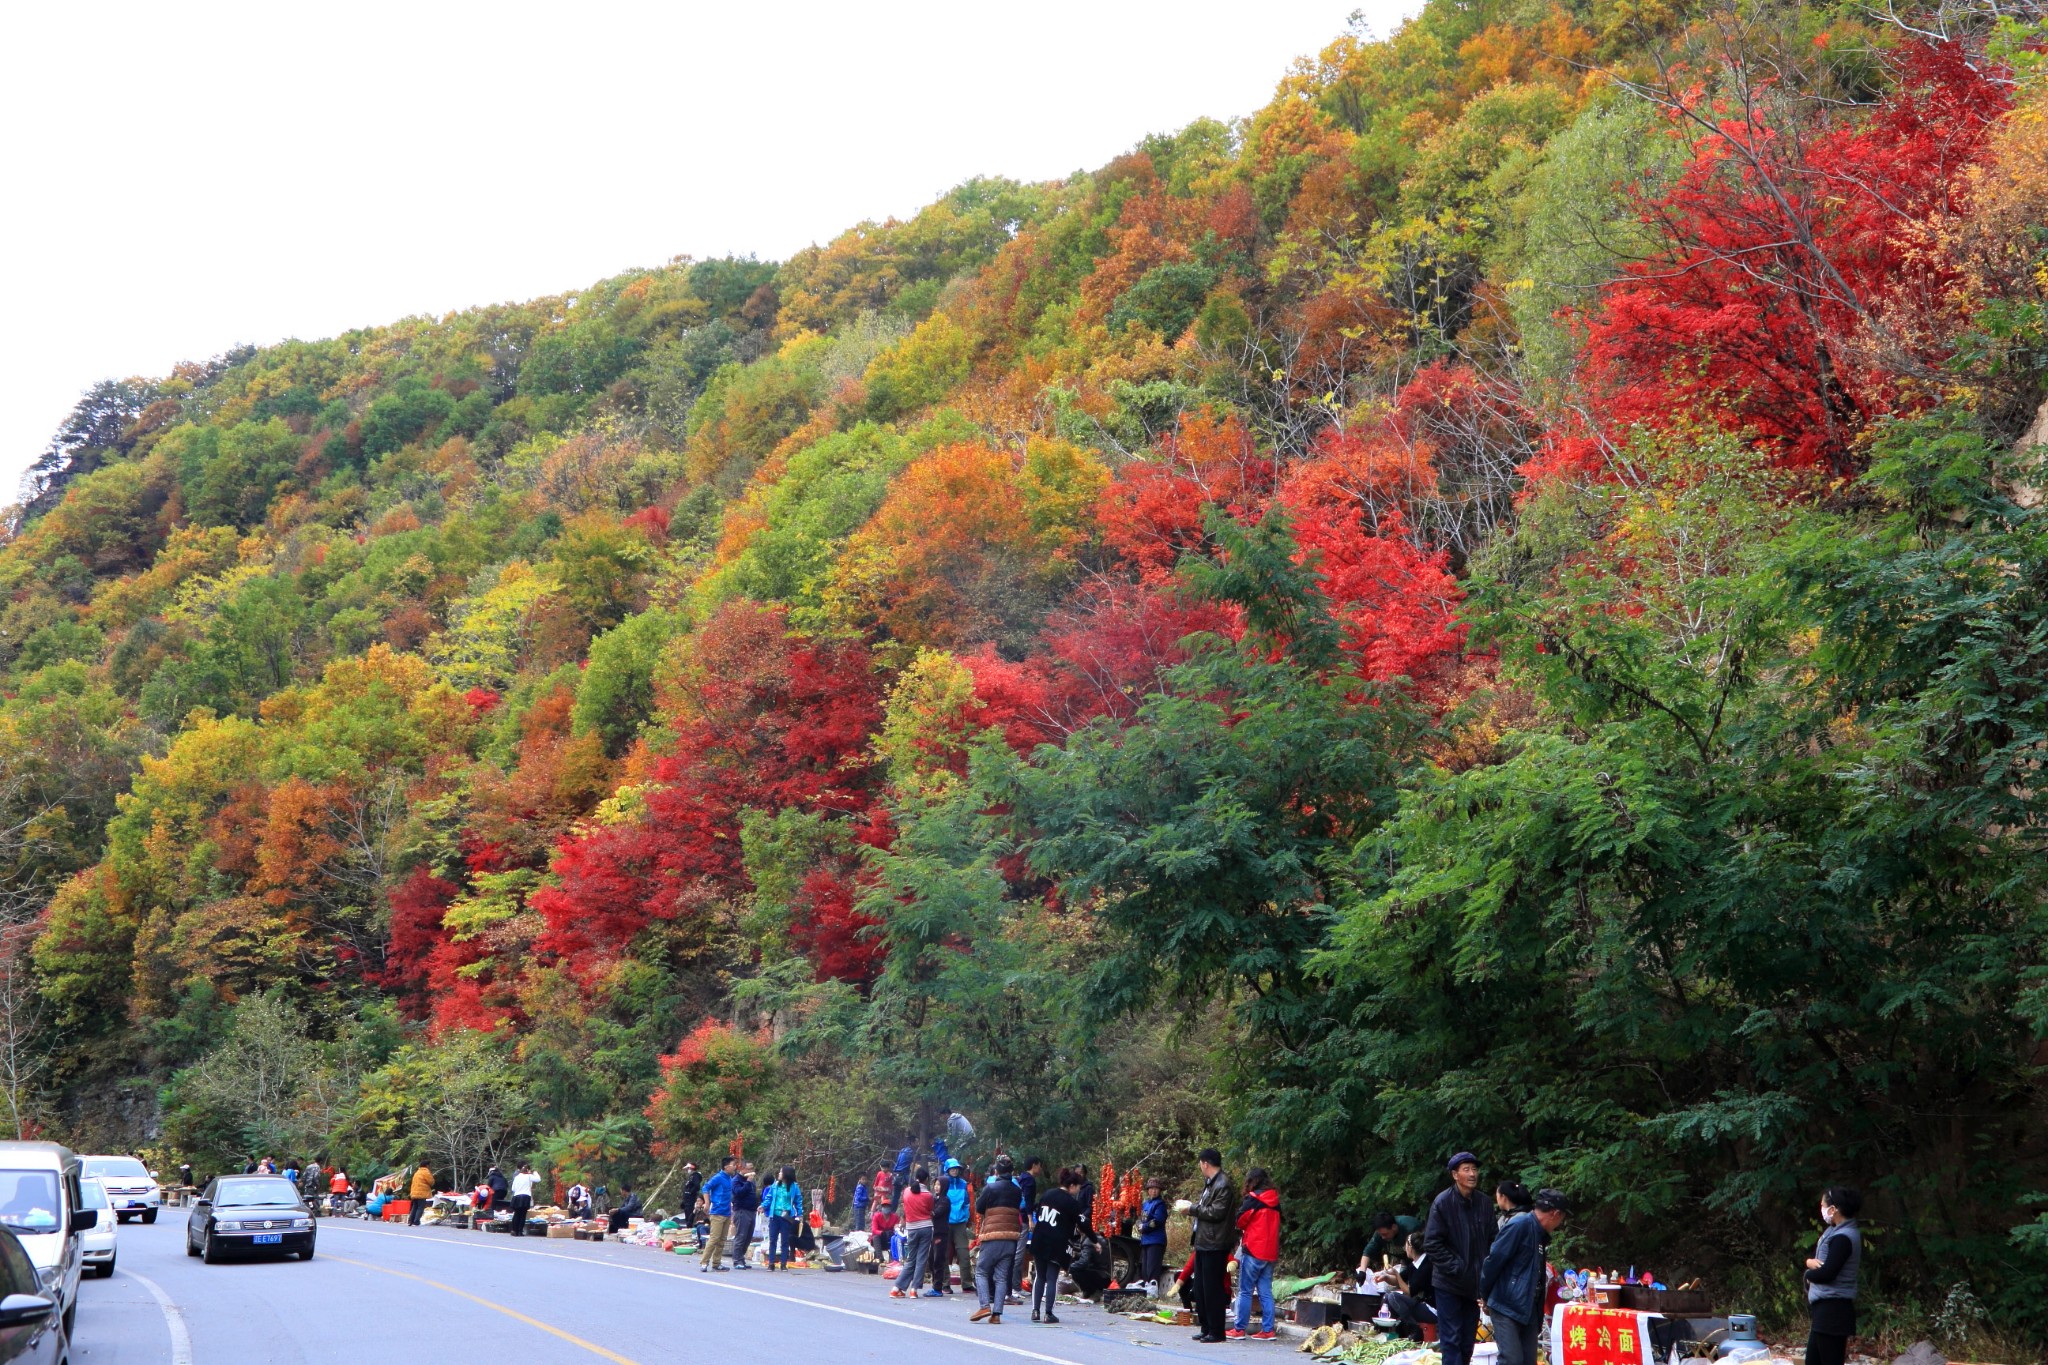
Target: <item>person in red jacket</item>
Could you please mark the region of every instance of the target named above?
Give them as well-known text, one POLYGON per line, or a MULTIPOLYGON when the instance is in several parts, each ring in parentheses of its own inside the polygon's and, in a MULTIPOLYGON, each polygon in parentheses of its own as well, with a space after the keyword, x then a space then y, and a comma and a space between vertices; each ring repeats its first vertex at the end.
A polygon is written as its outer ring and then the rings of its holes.
POLYGON ((1244 1200, 1236 1220, 1240 1235, 1238 1290, 1234 1328, 1225 1333, 1227 1339, 1240 1340, 1246 1338, 1252 1300, 1256 1294, 1262 1312, 1262 1326, 1252 1339, 1269 1341, 1276 1340, 1273 1274, 1280 1246, 1280 1217, 1278 1196, 1264 1167, 1254 1167, 1247 1173, 1244 1200))

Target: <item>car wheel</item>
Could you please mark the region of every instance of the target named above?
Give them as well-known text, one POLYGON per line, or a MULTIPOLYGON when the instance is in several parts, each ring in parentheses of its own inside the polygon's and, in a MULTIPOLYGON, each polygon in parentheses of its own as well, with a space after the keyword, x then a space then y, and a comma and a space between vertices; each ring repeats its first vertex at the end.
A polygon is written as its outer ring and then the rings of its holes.
POLYGON ((141 1220, 144 1224, 154 1224, 157 1220, 157 1209, 150 1209, 142 1212, 140 1216, 141 1220))
POLYGON ((192 1240, 188 1231, 185 1241, 185 1246, 186 1254, 190 1257, 198 1257, 201 1253, 197 1246, 192 1240))
POLYGON ((126 1213, 117 1211, 115 1214, 117 1225, 122 1225, 128 1223, 128 1216, 126 1213))
POLYGON ((67 1344, 75 1335, 75 1327, 77 1304, 75 1299, 67 1306, 62 1319, 63 1336, 67 1344))
POLYGON ((110 1260, 97 1268, 97 1276, 102 1279, 111 1278, 115 1270, 115 1260, 110 1260))
POLYGON ((207 1264, 218 1264, 221 1259, 221 1252, 212 1233, 208 1232, 205 1237, 203 1249, 201 1253, 203 1261, 207 1264))
POLYGON ((303 1252, 299 1253, 302 1262, 309 1262, 313 1260, 315 1255, 313 1245, 309 1245, 303 1252))

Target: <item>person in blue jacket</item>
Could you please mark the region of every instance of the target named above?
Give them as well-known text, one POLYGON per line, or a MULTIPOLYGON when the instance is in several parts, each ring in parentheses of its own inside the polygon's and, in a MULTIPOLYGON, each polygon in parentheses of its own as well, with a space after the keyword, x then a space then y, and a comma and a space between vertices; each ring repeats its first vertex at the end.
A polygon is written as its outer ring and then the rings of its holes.
POLYGON ((1156 1296, 1163 1271, 1163 1260, 1166 1249, 1168 1205, 1163 1196, 1163 1183, 1157 1178, 1149 1178, 1145 1186, 1145 1199, 1141 1208, 1136 1229, 1141 1251, 1141 1279, 1156 1296))
POLYGON ((971 1251, 974 1235, 972 1222, 975 1194, 966 1169, 957 1158, 948 1158, 941 1190, 947 1204, 947 1232, 951 1242, 951 1253, 959 1267, 963 1283, 971 1284, 975 1281, 971 1251))
POLYGON ((702 1194, 709 1211, 709 1232, 706 1245, 700 1256, 700 1272, 728 1269, 722 1262, 732 1221, 734 1172, 736 1158, 728 1155, 721 1159, 719 1170, 703 1185, 702 1194))
POLYGON ((781 1167, 777 1178, 763 1194, 769 1229, 767 1267, 772 1270, 789 1268, 800 1221, 805 1215, 803 1194, 793 1165, 786 1164, 781 1167))
POLYGON ((857 1183, 852 1198, 853 1230, 864 1232, 868 1230, 868 1214, 872 1196, 868 1183, 863 1179, 857 1183))
POLYGON ((1564 1223, 1570 1210, 1566 1196, 1552 1188, 1537 1192, 1531 1210, 1513 1216, 1492 1243, 1479 1272, 1479 1295, 1492 1315, 1499 1365, 1537 1365, 1537 1350, 1542 1331, 1548 1275, 1545 1251, 1551 1235, 1564 1223))

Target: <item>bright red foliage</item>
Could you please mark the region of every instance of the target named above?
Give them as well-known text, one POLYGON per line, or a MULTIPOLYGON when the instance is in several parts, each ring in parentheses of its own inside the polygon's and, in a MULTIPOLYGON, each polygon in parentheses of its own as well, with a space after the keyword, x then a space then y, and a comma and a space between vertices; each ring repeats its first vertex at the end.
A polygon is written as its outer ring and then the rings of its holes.
POLYGON ((1702 420, 1750 432, 1788 464, 1847 470, 1854 436, 1872 418, 1918 400, 1909 383, 1915 368, 1931 374, 1953 337, 1903 334, 1890 323, 1907 297, 1941 293, 1949 266, 1908 250, 1905 227, 1960 206, 1965 170, 1980 153, 1989 126, 2007 105, 2006 91, 1953 44, 1909 43, 1893 60, 1899 87, 1870 117, 1843 117, 1818 131, 1703 107, 1719 134, 1702 139, 1675 186, 1644 209, 1644 217, 1669 244, 1659 258, 1637 264, 1604 294, 1601 312, 1590 323, 1587 354, 1601 417, 1618 428, 1702 420))
POLYGON ((566 839, 552 864, 558 883, 532 897, 548 925, 540 946, 567 956, 617 952, 652 921, 682 918, 713 896, 735 892, 744 885, 738 827, 745 810, 797 807, 823 814, 863 815, 872 804, 875 773, 868 740, 881 716, 882 689, 862 645, 808 640, 786 633, 784 610, 734 601, 705 624, 696 637, 695 660, 676 699, 675 749, 655 766, 660 788, 648 794, 644 818, 566 839))
POLYGON ((808 874, 793 905, 790 932, 792 944, 813 963, 818 980, 833 978, 863 984, 872 981, 879 971, 887 948, 878 938, 862 935, 863 930, 880 923, 856 909, 857 888, 836 872, 819 869, 808 874))
POLYGON ((399 1006, 409 1017, 422 1018, 428 1011, 427 985, 429 961, 442 941, 442 917, 459 893, 459 887, 433 874, 431 867, 419 865, 391 895, 391 929, 380 984, 396 996, 399 1006))

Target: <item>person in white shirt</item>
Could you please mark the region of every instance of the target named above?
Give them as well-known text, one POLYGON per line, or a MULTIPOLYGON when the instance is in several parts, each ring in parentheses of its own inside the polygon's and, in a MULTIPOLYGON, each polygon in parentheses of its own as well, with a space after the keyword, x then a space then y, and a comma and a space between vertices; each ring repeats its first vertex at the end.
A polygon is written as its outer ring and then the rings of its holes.
POLYGON ((510 1207, 513 1215, 510 1233, 514 1236, 524 1236, 527 1217, 533 1201, 533 1191, 538 1178, 531 1164, 523 1162, 511 1183, 510 1207))

